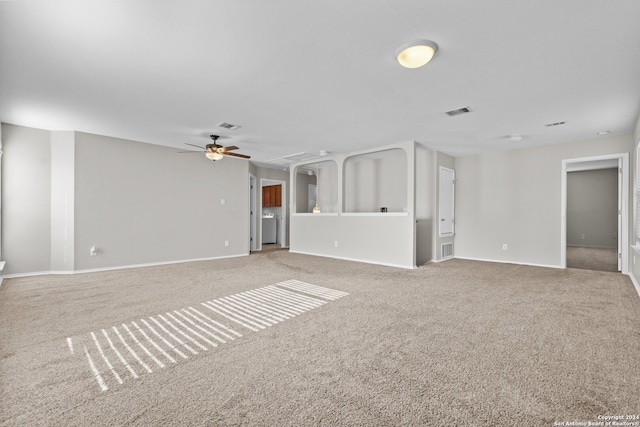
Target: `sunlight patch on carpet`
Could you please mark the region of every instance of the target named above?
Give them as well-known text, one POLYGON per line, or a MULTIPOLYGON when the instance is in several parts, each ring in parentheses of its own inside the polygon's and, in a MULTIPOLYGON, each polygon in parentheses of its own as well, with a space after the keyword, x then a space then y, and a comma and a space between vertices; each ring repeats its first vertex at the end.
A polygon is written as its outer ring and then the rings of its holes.
POLYGON ((111 326, 79 336, 66 338, 66 343, 71 354, 87 365, 89 376, 94 378, 101 391, 106 391, 129 380, 136 379, 143 374, 149 374, 193 357, 241 337, 243 333, 260 331, 348 295, 348 293, 295 280, 286 281, 203 302, 198 306, 179 309, 111 326), (82 348, 82 352, 76 352, 73 348, 82 348))

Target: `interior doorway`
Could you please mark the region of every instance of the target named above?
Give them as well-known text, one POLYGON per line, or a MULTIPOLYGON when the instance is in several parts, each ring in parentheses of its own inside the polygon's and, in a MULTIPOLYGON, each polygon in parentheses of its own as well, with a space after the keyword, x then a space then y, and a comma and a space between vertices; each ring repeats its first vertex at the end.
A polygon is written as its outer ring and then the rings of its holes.
POLYGON ((260 234, 260 250, 271 249, 275 246, 279 248, 287 248, 288 244, 287 219, 288 215, 287 192, 286 181, 266 179, 260 179, 260 210, 259 221, 261 221, 260 234), (273 189, 278 194, 266 193, 266 188, 273 189), (273 229, 275 227, 275 238, 272 237, 273 229))
POLYGON ((564 160, 562 166, 562 211, 561 266, 566 267, 628 273, 628 153, 614 155, 564 160))

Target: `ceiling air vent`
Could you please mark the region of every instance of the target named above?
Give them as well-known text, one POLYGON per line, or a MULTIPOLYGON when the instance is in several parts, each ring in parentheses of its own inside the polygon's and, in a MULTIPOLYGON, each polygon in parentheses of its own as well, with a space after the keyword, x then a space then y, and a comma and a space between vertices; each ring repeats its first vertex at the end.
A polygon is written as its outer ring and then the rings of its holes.
POLYGON ((230 130, 236 130, 240 128, 242 126, 238 125, 235 125, 230 123, 224 122, 221 123, 217 126, 223 128, 230 130))
POLYGON ((471 108, 467 106, 468 107, 464 107, 448 111, 447 111, 444 113, 451 117, 460 115, 472 112, 471 108))
POLYGON ((303 152, 294 154, 275 159, 267 160, 267 163, 273 163, 277 164, 286 165, 293 163, 314 159, 318 157, 318 155, 303 152))
POLYGON ((545 127, 551 127, 565 124, 567 122, 563 121, 558 122, 545 124, 545 127))

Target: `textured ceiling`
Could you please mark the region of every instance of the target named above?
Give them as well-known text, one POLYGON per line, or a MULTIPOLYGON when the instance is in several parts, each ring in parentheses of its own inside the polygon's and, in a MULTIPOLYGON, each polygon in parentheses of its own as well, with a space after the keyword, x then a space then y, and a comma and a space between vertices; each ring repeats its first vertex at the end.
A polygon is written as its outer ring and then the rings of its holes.
POLYGON ((186 149, 185 143, 206 145, 210 133, 222 134, 221 143, 236 145, 259 162, 300 152, 347 152, 411 140, 455 156, 482 152, 597 138, 597 131, 609 130, 612 134, 631 133, 640 112, 640 0, 555 0, 551 1, 473 0, 406 1, 395 0, 303 1, 297 0, 209 1, 84 1, 0 2, 0 121, 53 130, 76 130, 186 149), (399 45, 416 38, 429 38, 441 47, 433 61, 421 69, 403 69, 392 55, 399 45), (470 105, 472 113, 455 117, 446 116, 445 111, 470 105), (243 126, 235 131, 216 128, 223 121, 243 126), (511 142, 508 135, 523 135, 522 141, 511 142), (565 121, 565 125, 548 127, 544 124, 565 121))

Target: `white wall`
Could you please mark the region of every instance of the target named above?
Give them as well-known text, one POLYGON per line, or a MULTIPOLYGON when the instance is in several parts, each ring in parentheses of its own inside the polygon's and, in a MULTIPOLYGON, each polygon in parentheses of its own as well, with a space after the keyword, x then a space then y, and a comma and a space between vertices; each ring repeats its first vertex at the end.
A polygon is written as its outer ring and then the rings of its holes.
POLYGON ((334 213, 338 212, 342 205, 341 201, 342 189, 339 187, 338 180, 339 173, 337 163, 334 161, 324 161, 317 164, 317 203, 322 213, 334 213))
MULTIPOLYGON (((405 143, 349 154, 353 156, 392 149, 400 149, 404 151, 406 160, 398 171, 395 166, 391 172, 403 176, 406 183, 404 187, 406 204, 406 212, 390 212, 386 214, 378 212, 352 213, 342 212, 341 191, 346 180, 343 174, 345 161, 348 157, 343 155, 331 157, 337 164, 337 177, 338 211, 334 213, 308 214, 294 214, 291 218, 291 234, 290 251, 295 252, 410 268, 416 266, 415 241, 415 142, 405 143)), ((291 174, 296 174, 296 166, 304 166, 305 162, 292 166, 291 174)), ((319 191, 322 191, 322 179, 319 184, 319 191)), ((295 179, 293 193, 295 195, 295 179)))
POLYGON ((51 134, 47 131, 2 123, 3 148, 2 183, 2 254, 6 264, 3 274, 8 275, 29 272, 50 271, 51 248, 51 134))
POLYGON ((389 212, 407 212, 407 180, 405 174, 399 172, 406 168, 407 158, 403 150, 394 149, 382 153, 385 157, 370 159, 366 156, 349 157, 345 163, 344 192, 344 212, 379 212, 381 207, 386 207, 389 212))
POLYGON ((633 152, 633 141, 630 134, 541 147, 492 153, 455 159, 456 178, 456 225, 455 256, 460 257, 560 267, 561 263, 561 192, 562 160, 566 159, 633 152), (508 250, 502 250, 502 244, 508 244, 508 250))

